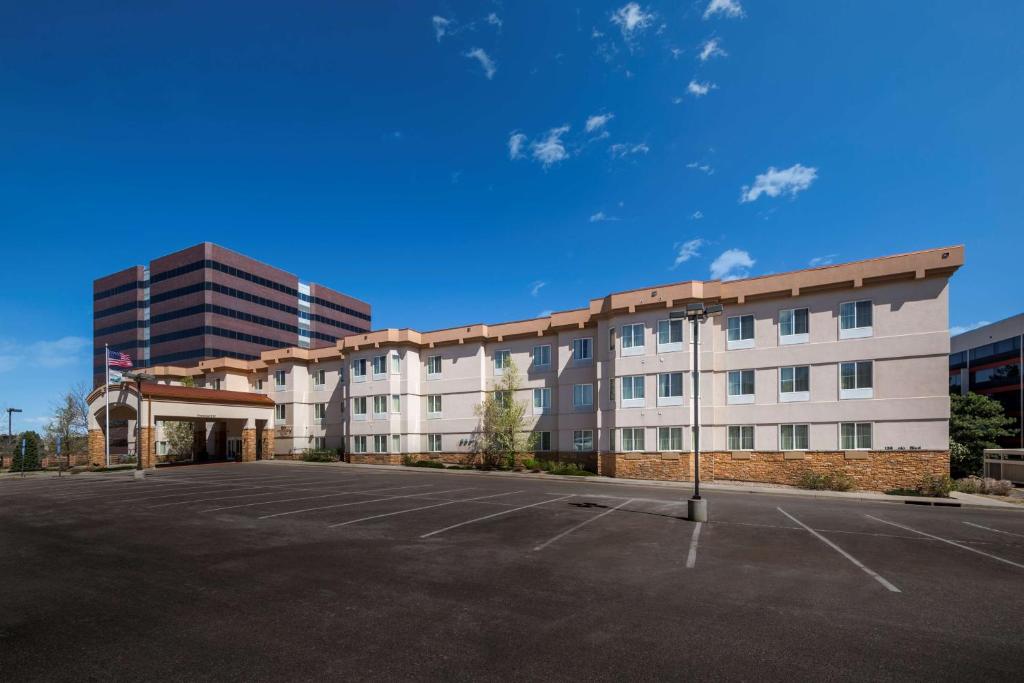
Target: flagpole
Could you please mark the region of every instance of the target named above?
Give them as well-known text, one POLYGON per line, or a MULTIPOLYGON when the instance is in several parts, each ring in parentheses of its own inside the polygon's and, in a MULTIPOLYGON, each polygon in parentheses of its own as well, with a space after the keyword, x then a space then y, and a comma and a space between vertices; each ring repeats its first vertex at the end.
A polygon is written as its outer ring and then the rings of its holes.
POLYGON ((105 370, 106 374, 105 395, 105 466, 110 468, 110 443, 109 420, 109 388, 110 384, 109 363, 109 351, 108 344, 105 344, 105 370))

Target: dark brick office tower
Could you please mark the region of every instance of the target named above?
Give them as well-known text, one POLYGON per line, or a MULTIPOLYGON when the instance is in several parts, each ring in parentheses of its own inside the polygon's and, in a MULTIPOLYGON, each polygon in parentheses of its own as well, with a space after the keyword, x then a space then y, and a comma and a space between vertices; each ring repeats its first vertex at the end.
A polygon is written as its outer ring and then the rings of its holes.
POLYGON ((291 346, 317 347, 333 344, 338 337, 370 330, 371 305, 319 285, 301 282, 296 276, 211 243, 203 243, 151 261, 148 267, 138 265, 93 281, 94 331, 94 386, 104 382, 104 344, 131 356, 136 367, 170 364, 192 365, 206 358, 227 356, 244 359, 257 359, 261 350, 291 346))

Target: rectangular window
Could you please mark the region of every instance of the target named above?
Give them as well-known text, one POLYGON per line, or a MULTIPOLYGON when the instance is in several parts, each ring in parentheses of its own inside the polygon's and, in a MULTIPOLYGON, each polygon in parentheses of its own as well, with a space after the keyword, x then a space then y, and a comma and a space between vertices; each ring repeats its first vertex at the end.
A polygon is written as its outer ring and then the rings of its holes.
POLYGON ((362 382, 366 380, 367 370, 367 363, 365 358, 357 359, 352 362, 352 374, 354 382, 362 382))
POLYGON ((577 452, 590 452, 594 450, 593 435, 593 430, 574 430, 573 435, 573 450, 577 452))
POLYGON ((535 369, 545 369, 550 367, 551 363, 551 345, 536 345, 533 350, 533 365, 535 369))
POLYGON ((366 420, 367 416, 367 401, 365 396, 355 397, 352 399, 353 405, 352 412, 354 420, 366 420))
POLYGON ((858 361, 856 362, 845 362, 840 364, 840 399, 866 399, 873 398, 873 361, 858 361))
POLYGON ((286 422, 286 404, 275 404, 275 421, 280 424, 286 422))
POLYGON ((840 448, 843 450, 867 450, 872 448, 872 423, 840 423, 840 448))
POLYGON ((727 319, 727 349, 746 349, 754 347, 754 317, 751 313, 747 315, 730 317, 727 319))
POLYGON ((626 376, 621 378, 622 389, 621 394, 622 399, 621 404, 623 408, 644 407, 645 401, 645 387, 643 374, 642 375, 626 376))
POLYGON ((754 427, 751 425, 736 425, 728 427, 728 450, 753 450, 754 446, 754 427))
POLYGON ((644 436, 644 428, 622 428, 621 434, 622 451, 642 451, 645 449, 644 436))
POLYGON ((396 453, 401 453, 401 438, 399 434, 395 434, 391 436, 391 452, 396 453))
POLYGON ((261 392, 264 388, 264 378, 260 378, 256 380, 256 390, 261 392))
POLYGON ((390 368, 391 374, 400 374, 401 370, 401 363, 400 356, 397 352, 393 352, 390 357, 391 359, 390 368))
POLYGON ((502 375, 504 371, 509 365, 511 360, 511 355, 510 350, 499 350, 494 353, 494 375, 502 375))
POLYGON ((533 415, 539 415, 549 413, 551 406, 551 388, 535 388, 533 391, 533 415))
POLYGON ((326 403, 314 403, 314 419, 318 421, 324 421, 326 414, 326 403))
POLYGON ((663 452, 668 451, 679 451, 683 450, 683 431, 682 427, 660 427, 658 430, 658 437, 659 451, 663 452))
POLYGON ((809 366, 781 367, 779 371, 780 384, 779 389, 781 402, 809 401, 809 366))
POLYGON ((387 373, 387 355, 380 355, 378 356, 374 356, 372 360, 373 375, 374 379, 382 379, 387 373))
POLYGON ((441 374, 441 355, 433 355, 427 357, 427 380, 440 378, 441 374))
POLYGON ((610 327, 608 331, 609 333, 609 351, 614 353, 615 349, 616 329, 615 327, 610 327))
POLYGON ((219 379, 213 379, 211 388, 215 390, 221 390, 222 386, 223 380, 218 378, 219 379))
POLYGON ((727 381, 728 386, 727 397, 727 403, 732 404, 745 404, 754 403, 755 397, 755 375, 753 370, 737 370, 728 372, 727 381))
POLYGON ((785 345, 805 343, 809 342, 809 311, 806 307, 801 309, 788 309, 780 311, 779 318, 779 339, 780 345, 785 345))
POLYGON ((354 453, 367 453, 367 436, 354 436, 353 439, 352 449, 354 453))
POLYGON ((391 412, 396 414, 401 413, 401 399, 400 395, 391 395, 391 412))
POLYGON ((284 390, 286 383, 286 371, 282 370, 276 370, 275 373, 275 386, 277 390, 284 390))
POLYGON ((325 384, 325 370, 319 369, 314 371, 313 376, 314 389, 322 389, 325 384))
POLYGON ((428 452, 441 452, 442 448, 442 434, 428 434, 428 445, 427 443, 428 452))
POLYGON ((645 348, 645 329, 643 324, 639 323, 622 325, 620 334, 621 340, 622 356, 643 355, 645 348))
POLYGON ((533 451, 551 451, 551 433, 548 431, 542 431, 540 432, 535 432, 533 438, 533 451))
POLYGON ((584 410, 593 408, 593 384, 575 384, 573 388, 573 405, 575 410, 584 410))
POLYGON ((786 451, 797 450, 807 450, 809 447, 809 426, 805 424, 785 424, 780 426, 780 450, 786 451))
POLYGON ((321 436, 317 436, 319 437, 314 437, 314 450, 321 450, 321 451, 326 449, 326 438, 321 436))
POLYGON ((658 387, 657 406, 675 406, 682 405, 683 401, 683 372, 673 372, 671 373, 662 373, 658 375, 658 387))
POLYGON ((659 353, 679 351, 683 350, 683 325, 684 321, 681 319, 671 319, 658 321, 658 332, 657 349, 659 353))
POLYGON ((871 337, 873 333, 873 309, 871 300, 854 301, 840 304, 839 331, 840 339, 871 337))
POLYGON ((441 417, 442 407, 442 399, 441 395, 427 395, 427 417, 430 419, 435 419, 441 417))
POLYGON ((573 340, 573 360, 574 364, 583 364, 592 362, 593 358, 592 353, 592 338, 578 338, 573 340))
POLYGON ((388 396, 384 395, 378 395, 373 397, 373 413, 375 418, 377 419, 386 417, 388 410, 388 396))
POLYGON ((374 435, 374 453, 388 453, 388 442, 389 440, 388 435, 374 435))

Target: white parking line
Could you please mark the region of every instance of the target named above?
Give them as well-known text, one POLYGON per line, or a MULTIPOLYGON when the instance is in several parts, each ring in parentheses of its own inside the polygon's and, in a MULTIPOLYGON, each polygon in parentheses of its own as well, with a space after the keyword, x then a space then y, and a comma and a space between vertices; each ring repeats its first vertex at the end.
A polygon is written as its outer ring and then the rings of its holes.
POLYGON ((960 548, 1019 568, 1024 570, 1024 565, 1012 561, 1004 558, 981 551, 951 540, 940 537, 897 523, 878 518, 871 515, 864 515, 867 517, 883 523, 898 527, 960 548))
MULTIPOLYGON (((349 521, 328 525, 328 528, 332 528, 354 524, 361 522, 423 510, 455 504, 475 501, 521 493, 522 490, 465 499, 456 500, 392 512, 369 516, 349 521)), ((435 494, 422 494, 424 496, 433 495, 435 494)))
POLYGON ((687 558, 686 567, 690 569, 694 568, 696 561, 699 535, 702 527, 702 522, 697 522, 693 532, 687 558))
POLYGON ((551 499, 528 505, 523 506, 500 512, 473 519, 420 535, 421 539, 442 533, 460 527, 477 522, 512 513, 520 510, 530 508, 557 501, 573 497, 576 494, 570 494, 559 498, 551 499))
POLYGON ((379 489, 375 489, 360 491, 345 491, 336 493, 279 500, 265 501, 206 509, 199 511, 201 513, 256 506, 260 505, 318 499, 342 495, 350 495, 364 493, 372 493, 391 490, 399 490, 411 488, 418 488, 429 487, 433 485, 416 485, 414 486, 390 487, 379 489))
POLYGON ((471 490, 471 486, 443 491, 426 493, 419 493, 391 496, 368 500, 339 504, 289 511, 261 516, 257 518, 261 520, 313 511, 358 505, 397 499, 419 497, 430 495, 438 495, 458 491, 471 490))
MULTIPOLYGON (((342 483, 311 485, 299 488, 285 487, 285 491, 280 490, 280 486, 272 490, 226 496, 219 496, 204 498, 191 498, 184 500, 167 502, 149 506, 145 509, 150 509, 170 506, 185 505, 194 503, 227 500, 249 497, 272 495, 278 495, 285 492, 304 492, 322 490, 325 488, 335 488, 362 483, 360 482, 353 482, 349 483, 342 483)), ((189 494, 176 494, 179 496, 189 494)))
POLYGON ((1024 538, 1024 534, 1020 534, 997 529, 977 524, 970 522, 964 521, 963 523, 970 526, 989 531, 1013 536, 1017 537, 1024 538))
MULTIPOLYGON (((188 483, 172 482, 181 488, 169 489, 162 486, 157 488, 177 491, 164 497, 172 497, 176 495, 188 495, 188 491, 198 492, 209 491, 213 489, 221 489, 225 491, 259 488, 286 487, 290 484, 281 483, 277 484, 239 483, 188 483)), ((108 493, 98 494, 91 493, 85 496, 63 497, 61 500, 70 502, 101 498, 110 500, 108 493)), ((130 487, 116 492, 139 494, 143 489, 151 493, 156 491, 152 489, 146 488, 135 489, 141 484, 131 483, 130 487)), ((155 499, 157 497, 145 495, 132 498, 120 498, 110 502, 133 502, 139 500, 155 499)), ((263 480, 265 481, 281 481, 276 479, 263 480)), ((148 482, 143 482, 143 487, 148 482)))
POLYGON ((829 539, 825 537, 782 509, 781 507, 776 507, 780 512, 805 529, 820 540, 828 545, 839 553, 890 591, 898 593, 901 592, 898 588, 862 563, 829 539))
POLYGON ((608 509, 562 532, 545 542, 532 548, 534 552, 539 551, 558 540, 564 537, 586 525, 606 515, 611 513, 628 504, 636 499, 629 499, 616 506, 608 509))

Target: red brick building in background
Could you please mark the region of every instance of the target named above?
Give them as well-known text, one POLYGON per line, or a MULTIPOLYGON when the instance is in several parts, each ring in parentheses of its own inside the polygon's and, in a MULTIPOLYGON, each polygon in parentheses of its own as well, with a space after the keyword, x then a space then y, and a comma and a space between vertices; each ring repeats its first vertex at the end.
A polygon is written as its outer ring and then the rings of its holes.
POLYGON ((310 348, 333 346, 339 337, 371 330, 371 305, 321 285, 299 281, 299 277, 214 244, 207 242, 152 260, 148 266, 138 265, 93 281, 94 356, 94 387, 104 383, 104 345, 131 356, 137 368, 160 364, 193 365, 204 359, 225 357, 256 361, 263 350, 296 346, 310 348))

